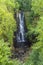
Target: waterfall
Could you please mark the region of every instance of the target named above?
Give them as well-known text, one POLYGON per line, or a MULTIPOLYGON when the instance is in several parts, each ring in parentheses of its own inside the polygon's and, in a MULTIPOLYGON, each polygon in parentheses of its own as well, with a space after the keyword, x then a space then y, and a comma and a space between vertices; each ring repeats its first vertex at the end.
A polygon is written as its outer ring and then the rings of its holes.
POLYGON ((19 12, 17 16, 19 20, 19 21, 18 25, 19 23, 18 28, 17 38, 17 42, 25 42, 25 31, 24 20, 24 12, 19 12))

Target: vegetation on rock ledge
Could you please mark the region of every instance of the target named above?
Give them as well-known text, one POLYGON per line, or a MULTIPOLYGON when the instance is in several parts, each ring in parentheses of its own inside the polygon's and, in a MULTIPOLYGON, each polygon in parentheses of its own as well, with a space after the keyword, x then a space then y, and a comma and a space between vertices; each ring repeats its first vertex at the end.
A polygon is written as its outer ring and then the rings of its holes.
POLYGON ((0 0, 0 65, 43 65, 43 0, 0 0), (28 41, 32 43, 31 50, 32 48, 32 51, 28 57, 29 57, 26 61, 26 62, 23 63, 25 64, 20 63, 19 61, 14 59, 13 61, 10 57, 11 55, 11 46, 13 43, 13 38, 15 37, 14 34, 15 30, 16 32, 17 26, 16 21, 14 17, 15 11, 20 11, 18 10, 23 10, 25 13, 25 17, 26 25, 28 32, 27 31, 26 36, 28 40, 28 41), (10 44, 10 48, 9 46, 10 44))

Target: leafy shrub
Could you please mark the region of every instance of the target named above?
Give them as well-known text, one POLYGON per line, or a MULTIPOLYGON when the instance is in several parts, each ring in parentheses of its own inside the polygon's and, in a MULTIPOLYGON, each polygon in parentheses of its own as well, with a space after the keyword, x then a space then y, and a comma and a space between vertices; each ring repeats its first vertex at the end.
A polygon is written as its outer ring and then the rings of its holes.
POLYGON ((8 63, 9 59, 8 58, 10 54, 10 48, 7 46, 9 45, 6 41, 6 43, 2 40, 0 40, 0 65, 5 64, 7 60, 8 63))
POLYGON ((1 18, 0 23, 0 34, 3 38, 3 36, 7 38, 8 38, 9 41, 13 39, 11 39, 13 36, 13 34, 16 29, 16 23, 13 18, 13 15, 9 13, 3 12, 4 11, 0 9, 0 20, 1 18))
POLYGON ((3 38, 1 41, 0 39, 0 65, 21 65, 21 64, 18 60, 14 59, 16 60, 11 60, 10 55, 11 57, 11 48, 9 47, 9 43, 5 42, 4 42, 3 38))
POLYGON ((21 63, 17 60, 13 60, 10 58, 11 54, 11 47, 8 46, 10 45, 8 44, 13 43, 13 36, 16 37, 13 35, 16 30, 16 22, 14 18, 14 9, 19 7, 18 3, 16 1, 16 4, 14 0, 0 0, 0 65, 21 65, 21 63))
POLYGON ((5 0, 6 8, 7 6, 8 11, 14 14, 14 10, 18 10, 19 9, 19 5, 17 1, 15 0, 5 0))
POLYGON ((27 61, 25 61, 27 62, 23 64, 26 65, 43 65, 43 43, 39 42, 35 44, 32 46, 32 52, 31 52, 29 57, 27 61))
POLYGON ((27 25, 27 29, 28 29, 28 31, 26 35, 27 35, 28 40, 30 40, 32 43, 37 41, 37 37, 39 37, 38 39, 41 38, 42 39, 42 37, 43 36, 42 33, 43 33, 42 30, 43 23, 42 22, 43 19, 40 18, 43 18, 43 1, 42 0, 39 0, 37 1, 37 0, 33 0, 31 2, 32 7, 31 7, 31 11, 26 14, 26 25, 27 25), (39 36, 41 36, 40 38, 39 36), (42 24, 42 26, 41 25, 42 24), (39 30, 41 30, 39 31, 39 30), (40 35, 38 36, 38 35, 40 35))
POLYGON ((24 0, 16 0, 19 4, 19 9, 24 11, 28 11, 31 10, 31 0, 26 0, 28 1, 24 0))
POLYGON ((39 15, 43 15, 43 0, 32 0, 32 10, 34 10, 34 13, 38 13, 39 15))
POLYGON ((14 11, 14 9, 15 7, 13 7, 14 3, 12 2, 13 0, 11 1, 9 0, 9 1, 5 0, 4 1, 0 0, 0 39, 2 39, 3 38, 4 40, 9 42, 12 43, 13 40, 13 34, 16 31, 16 21, 15 21, 12 11, 14 11), (11 9, 9 13, 9 9, 11 9), (9 9, 8 8, 9 7, 9 9), (8 6, 9 5, 9 6, 8 6), (11 7, 11 8, 10 7, 11 7))
MULTIPOLYGON (((40 16, 38 22, 36 19, 37 23, 36 25, 38 25, 34 27, 31 26, 29 26, 33 28, 31 28, 31 31, 29 31, 30 33, 27 35, 31 35, 32 30, 33 32, 34 30, 36 34, 38 33, 40 34, 36 37, 38 41, 34 44, 33 45, 32 47, 31 45, 32 51, 29 56, 28 60, 23 64, 26 65, 43 65, 43 1, 41 0, 36 1, 38 0, 32 0, 32 10, 33 10, 35 14, 39 14, 40 16)), ((35 22, 35 21, 34 20, 34 22, 35 22)))

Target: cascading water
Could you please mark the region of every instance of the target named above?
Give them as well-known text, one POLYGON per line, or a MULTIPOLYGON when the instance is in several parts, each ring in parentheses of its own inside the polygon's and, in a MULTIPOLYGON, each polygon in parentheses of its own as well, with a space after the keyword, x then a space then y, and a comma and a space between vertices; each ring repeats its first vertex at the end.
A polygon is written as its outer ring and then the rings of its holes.
POLYGON ((19 23, 18 28, 17 38, 17 42, 25 42, 25 31, 24 20, 24 12, 19 12, 17 16, 19 20, 19 21, 18 25, 19 23))

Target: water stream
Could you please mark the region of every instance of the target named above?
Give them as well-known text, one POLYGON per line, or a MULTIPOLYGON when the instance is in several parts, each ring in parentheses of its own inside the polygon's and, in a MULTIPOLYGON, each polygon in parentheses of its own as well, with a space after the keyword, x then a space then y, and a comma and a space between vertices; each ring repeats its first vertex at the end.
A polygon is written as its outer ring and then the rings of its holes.
POLYGON ((25 31, 24 20, 24 12, 19 12, 17 16, 18 16, 19 20, 19 23, 17 36, 17 42, 25 42, 25 31))
POLYGON ((13 53, 14 53, 13 56, 13 58, 16 58, 22 60, 20 61, 24 61, 24 59, 27 53, 25 52, 29 49, 28 48, 26 45, 26 40, 25 36, 26 30, 25 21, 24 12, 22 11, 18 13, 18 11, 16 15, 17 20, 16 18, 17 24, 17 30, 16 37, 15 50, 13 53))

